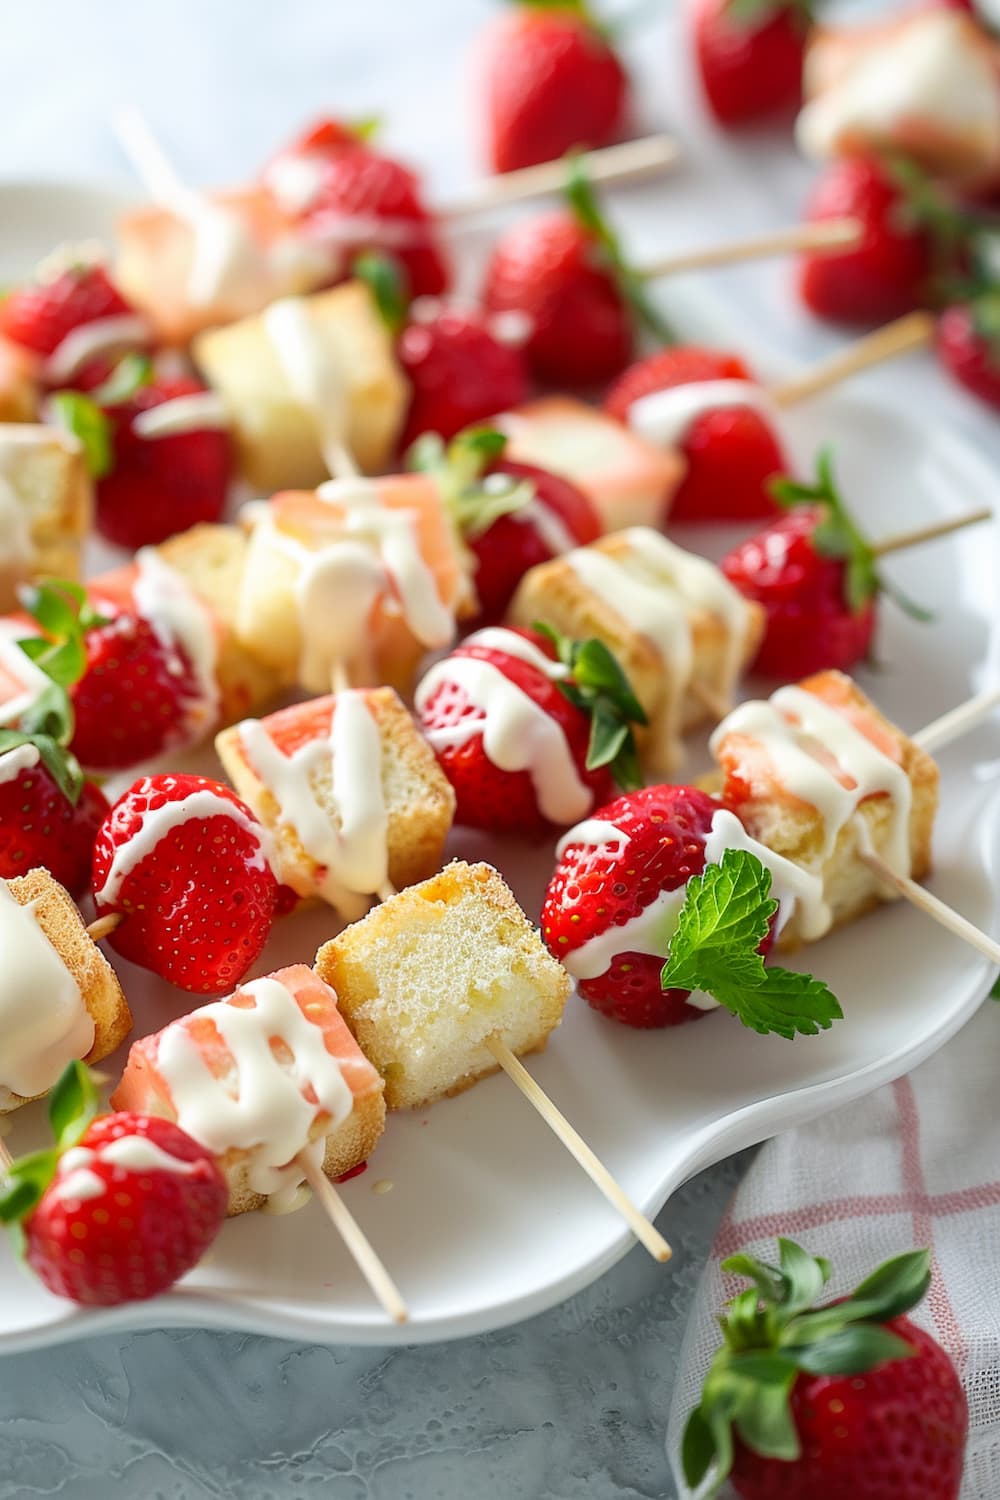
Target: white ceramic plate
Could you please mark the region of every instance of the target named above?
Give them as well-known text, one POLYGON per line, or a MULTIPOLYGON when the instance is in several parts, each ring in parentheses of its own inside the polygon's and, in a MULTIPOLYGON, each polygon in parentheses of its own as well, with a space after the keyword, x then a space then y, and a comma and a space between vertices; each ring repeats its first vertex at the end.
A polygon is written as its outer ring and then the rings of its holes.
MULTIPOLYGON (((382 1344, 436 1340, 481 1332, 537 1313, 589 1283, 633 1243, 619 1220, 502 1075, 423 1114, 393 1117, 368 1172, 343 1188, 350 1206, 384 1257, 410 1305, 412 1320, 405 1328, 389 1326, 315 1204, 288 1219, 249 1215, 229 1223, 206 1261, 169 1297, 106 1312, 83 1313, 50 1296, 0 1247, 0 1350, 22 1349, 104 1330, 183 1324, 246 1329, 322 1341, 382 1344)), ((976 1009, 993 976, 986 962, 911 909, 901 905, 883 910, 807 951, 802 961, 825 977, 842 1000, 848 1018, 822 1037, 789 1042, 756 1036, 719 1011, 681 1030, 638 1034, 604 1021, 574 999, 546 1054, 529 1066, 640 1205, 655 1214, 685 1177, 730 1153, 850 1100, 907 1071, 947 1040, 976 1009)), ((864 681, 891 717, 913 730, 967 696, 993 668, 997 532, 989 526, 893 561, 892 572, 913 596, 940 612, 936 626, 919 626, 886 610, 882 670, 864 681)), ((789 419, 793 445, 806 456, 824 439, 836 441, 845 485, 874 535, 996 499, 992 473, 967 446, 892 405, 832 395, 789 419)), ((1000 756, 1000 737, 990 724, 946 752, 934 890, 988 930, 995 928, 993 896, 1000 840, 989 756, 1000 756)), ((115 195, 95 194, 90 222, 80 188, 0 188, 0 222, 8 225, 16 192, 17 255, 0 245, 0 278, 20 272, 74 210, 72 233, 105 232, 115 195)), ((535 916, 551 865, 550 848, 523 849, 461 832, 453 839, 453 852, 493 859, 510 879, 529 913, 535 916)), ((191 999, 124 963, 121 974, 142 1033, 191 1008, 191 999)), ((305 958, 333 931, 329 915, 313 910, 282 922, 258 971, 305 958)), ((10 1142, 19 1151, 43 1140, 44 1110, 34 1105, 11 1117, 10 1142)), ((667 1211, 661 1225, 668 1237, 684 1233, 667 1211)), ((198 763, 218 773, 209 752, 198 763)))

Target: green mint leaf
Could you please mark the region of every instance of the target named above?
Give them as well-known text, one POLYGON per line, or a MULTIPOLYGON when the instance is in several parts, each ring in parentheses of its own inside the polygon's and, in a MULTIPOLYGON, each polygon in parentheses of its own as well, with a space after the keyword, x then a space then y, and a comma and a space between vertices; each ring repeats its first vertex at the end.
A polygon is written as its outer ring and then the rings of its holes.
POLYGON ((630 720, 645 725, 648 719, 632 688, 628 678, 617 659, 604 642, 594 637, 580 643, 571 662, 574 680, 580 687, 592 689, 607 696, 630 720))
POLYGON ((75 1060, 66 1067, 49 1096, 49 1120, 59 1149, 64 1151, 78 1142, 98 1112, 99 1102, 96 1088, 90 1071, 83 1062, 75 1060))
POLYGON ((576 643, 569 637, 560 632, 554 627, 543 621, 537 620, 532 623, 532 630, 550 641, 556 652, 558 660, 564 665, 572 669, 576 643))
POLYGON ((88 469, 95 480, 105 477, 113 467, 113 455, 110 424, 106 416, 93 399, 79 391, 66 390, 56 392, 48 399, 54 422, 74 434, 82 444, 88 469))
POLYGON ((620 720, 615 713, 599 709, 592 714, 590 735, 586 759, 586 769, 590 771, 599 769, 614 762, 620 754, 630 733, 628 724, 620 720))
POLYGON ((106 380, 89 393, 91 400, 102 408, 121 404, 130 399, 142 388, 151 383, 153 378, 153 363, 148 355, 131 352, 120 359, 106 380))
POLYGON ((925 1249, 906 1252, 887 1261, 856 1287, 846 1305, 854 1308, 857 1316, 873 1321, 886 1322, 912 1309, 924 1298, 931 1281, 931 1252, 925 1249))
POLYGON ((764 981, 754 989, 716 995, 720 1002, 736 1014, 743 1024, 761 1034, 776 1034, 790 1041, 797 1035, 815 1035, 821 1030, 828 1030, 833 1022, 843 1018, 842 1007, 824 982, 810 975, 772 965, 764 967, 764 981))
POLYGON ((552 643, 559 661, 569 668, 570 678, 556 684, 563 696, 592 719, 586 762, 588 771, 609 765, 619 786, 626 790, 635 790, 644 785, 632 728, 634 723, 647 724, 647 717, 618 661, 605 643, 595 638, 575 642, 544 622, 535 621, 532 628, 552 643))
POLYGON ((884 1364, 912 1356, 914 1351, 911 1345, 890 1330, 878 1324, 858 1323, 849 1326, 815 1344, 789 1351, 799 1369, 807 1373, 817 1375, 850 1375, 864 1373, 884 1364))
POLYGON ((396 258, 380 252, 367 251, 355 258, 352 267, 352 274, 368 286, 380 317, 388 330, 394 335, 400 332, 407 320, 410 298, 404 269, 396 258))

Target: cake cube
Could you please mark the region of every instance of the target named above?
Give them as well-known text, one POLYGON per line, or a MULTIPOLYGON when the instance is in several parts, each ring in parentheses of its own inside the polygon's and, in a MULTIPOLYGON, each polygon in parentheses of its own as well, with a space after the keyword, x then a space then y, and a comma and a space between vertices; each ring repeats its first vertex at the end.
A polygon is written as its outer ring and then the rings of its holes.
POLYGON ((198 1009, 132 1044, 123 1077, 111 1099, 113 1108, 162 1116, 173 1121, 216 1157, 231 1190, 228 1211, 231 1216, 269 1205, 274 1209, 293 1207, 306 1173, 299 1158, 306 1152, 334 1180, 366 1160, 384 1131, 383 1081, 359 1049, 338 1010, 336 994, 307 966, 299 963, 243 985, 231 996, 198 1009))
POLYGON ((0 882, 0 953, 3 959, 0 975, 0 1115, 48 1093, 74 1058, 96 1063, 114 1051, 132 1028, 132 1016, 114 971, 87 931, 73 899, 46 869, 37 868, 22 877, 0 882))
POLYGON ((518 1056, 543 1049, 552 1030, 559 1024, 570 987, 569 975, 549 954, 501 876, 490 865, 453 862, 439 874, 390 898, 322 947, 315 961, 319 975, 337 989, 343 1013, 360 1046, 384 1077, 389 1109, 417 1108, 466 1089, 498 1067, 485 1041, 496 1035, 518 1056))
POLYGON ((60 428, 36 424, 0 423, 0 611, 16 607, 18 585, 45 576, 76 579, 80 576, 82 546, 92 524, 93 492, 82 446, 76 437, 60 428))
POLYGON ((558 395, 540 399, 498 416, 494 424, 508 435, 507 459, 536 465, 572 480, 593 502, 607 532, 635 525, 658 525, 665 519, 685 469, 685 459, 676 449, 652 444, 609 415, 575 399, 558 395))
POLYGON ((649 719, 648 728, 636 727, 637 745, 652 771, 670 774, 683 758, 681 734, 719 715, 714 705, 729 705, 737 678, 756 654, 764 627, 764 611, 756 601, 746 600, 710 561, 680 548, 652 529, 638 527, 612 534, 527 571, 510 606, 510 623, 529 628, 539 620, 574 638, 598 637, 616 655, 649 719))
POLYGON ((20 346, 0 337, 0 423, 32 424, 37 417, 40 399, 40 393, 37 378, 38 357, 20 346))
POLYGON ((350 921, 362 914, 387 881, 398 889, 425 879, 440 868, 444 843, 454 815, 455 795, 433 752, 395 692, 388 687, 367 691, 347 691, 287 707, 261 720, 248 720, 218 735, 215 746, 231 783, 272 835, 272 865, 279 880, 304 898, 321 896, 350 921))
POLYGON ((298 301, 301 327, 287 340, 287 309, 277 303, 263 314, 205 332, 196 339, 192 351, 202 374, 223 400, 229 412, 244 478, 262 495, 281 489, 313 489, 329 475, 321 447, 321 430, 334 425, 341 441, 364 472, 376 472, 389 465, 408 405, 408 387, 394 357, 392 338, 366 286, 354 280, 298 301), (305 386, 314 394, 307 401, 305 386))
POLYGON ((774 693, 769 700, 743 703, 717 727, 710 745, 723 777, 715 786, 752 838, 821 878, 822 898, 809 903, 800 902, 781 935, 782 946, 794 948, 896 896, 857 855, 867 843, 897 873, 919 881, 930 872, 932 834, 938 799, 939 768, 926 752, 885 717, 850 678, 836 671, 824 671, 774 693))

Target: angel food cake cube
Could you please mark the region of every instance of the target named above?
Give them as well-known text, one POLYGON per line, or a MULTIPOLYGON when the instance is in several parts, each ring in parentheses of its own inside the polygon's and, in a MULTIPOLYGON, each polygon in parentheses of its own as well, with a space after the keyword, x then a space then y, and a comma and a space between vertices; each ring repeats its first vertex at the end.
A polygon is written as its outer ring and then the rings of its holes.
POLYGON ((262 1207, 270 1201, 274 1208, 291 1206, 306 1174, 298 1158, 305 1152, 334 1180, 367 1159, 384 1129, 383 1080, 360 1051, 338 1010, 337 996, 308 966, 299 964, 242 985, 232 996, 198 1009, 133 1044, 121 1082, 112 1097, 113 1108, 159 1115, 175 1122, 216 1157, 229 1185, 231 1216, 262 1207))
POLYGON ((93 492, 82 446, 76 436, 47 425, 0 423, 0 610, 15 608, 18 585, 45 576, 75 579, 80 576, 82 547, 92 522, 93 492))
POLYGON ((472 609, 472 594, 461 545, 432 478, 414 474, 327 482, 317 491, 291 491, 278 494, 265 506, 255 508, 237 619, 240 637, 263 660, 313 693, 325 693, 338 670, 357 686, 387 684, 407 693, 424 652, 448 645, 454 637, 457 618, 472 609))
POLYGON ((389 1109, 416 1108, 464 1090, 499 1066, 484 1042, 495 1034, 518 1056, 543 1049, 552 1030, 559 1024, 571 984, 567 973, 550 955, 500 875, 490 865, 454 862, 436 876, 391 898, 319 949, 316 972, 337 989, 343 1013, 361 1047, 384 1077, 389 1109))
POLYGON ((609 415, 570 397, 554 396, 534 401, 498 417, 495 424, 508 435, 507 458, 536 465, 570 479, 592 499, 607 532, 634 525, 656 525, 664 520, 685 471, 685 459, 674 447, 654 445, 609 415))
POLYGON ((682 734, 713 717, 713 703, 729 703, 738 676, 757 652, 764 625, 764 611, 756 601, 746 600, 710 561, 685 551, 650 528, 636 527, 597 540, 526 572, 512 602, 508 619, 515 625, 530 627, 539 620, 576 639, 598 637, 616 655, 649 719, 649 728, 636 727, 636 738, 644 758, 655 773, 670 774, 683 759, 682 734))
POLYGON ((89 934, 70 895, 45 869, 38 868, 19 878, 0 882, 0 1115, 49 1092, 67 1065, 76 1058, 95 1064, 115 1050, 131 1029, 132 1017, 115 973, 89 934))
POLYGON ((247 720, 217 736, 217 751, 234 788, 272 833, 273 864, 278 879, 304 898, 321 896, 350 921, 366 911, 370 896, 384 889, 387 881, 397 889, 427 878, 440 867, 444 843, 454 815, 455 795, 434 754, 392 688, 345 692, 286 707, 262 720, 247 720))
POLYGON ((798 905, 780 938, 783 946, 793 948, 859 916, 895 895, 859 857, 866 843, 899 874, 920 880, 930 872, 932 831, 938 800, 938 767, 929 755, 882 715, 850 677, 827 670, 774 693, 769 700, 742 704, 719 725, 711 740, 711 750, 722 771, 721 797, 756 841, 822 878, 822 899, 798 905))
POLYGON ((393 354, 392 339, 365 285, 349 282, 307 298, 280 300, 260 315, 209 331, 196 338, 192 353, 204 377, 223 400, 230 414, 244 478, 262 495, 284 488, 314 488, 329 472, 323 453, 323 435, 339 440, 365 473, 387 468, 405 417, 409 390, 393 354))
POLYGON ((0 423, 31 424, 38 413, 40 394, 37 379, 38 357, 21 346, 0 337, 0 423))

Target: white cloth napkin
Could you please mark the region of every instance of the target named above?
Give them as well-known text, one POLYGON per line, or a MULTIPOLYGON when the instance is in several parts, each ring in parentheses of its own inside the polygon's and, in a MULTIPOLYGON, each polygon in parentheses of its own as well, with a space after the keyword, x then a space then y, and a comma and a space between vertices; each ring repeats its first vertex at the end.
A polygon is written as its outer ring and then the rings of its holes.
POLYGON ((906 1249, 930 1247, 934 1255, 934 1278, 928 1296, 912 1316, 942 1343, 961 1374, 969 1402, 970 1425, 962 1500, 998 1500, 1000 1493, 1000 1004, 987 999, 979 1013, 949 1045, 910 1075, 858 1102, 767 1143, 757 1156, 724 1215, 698 1289, 684 1342, 668 1427, 667 1449, 681 1497, 690 1495, 678 1463, 682 1430, 720 1338, 715 1316, 728 1296, 746 1284, 721 1275, 720 1262, 740 1248, 771 1262, 776 1259, 775 1236, 785 1235, 833 1261, 830 1295, 847 1292, 881 1261, 906 1249))

